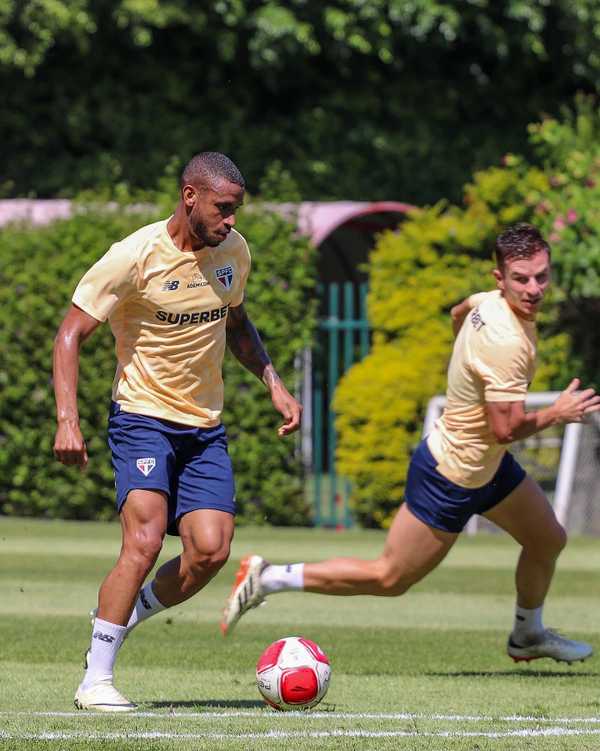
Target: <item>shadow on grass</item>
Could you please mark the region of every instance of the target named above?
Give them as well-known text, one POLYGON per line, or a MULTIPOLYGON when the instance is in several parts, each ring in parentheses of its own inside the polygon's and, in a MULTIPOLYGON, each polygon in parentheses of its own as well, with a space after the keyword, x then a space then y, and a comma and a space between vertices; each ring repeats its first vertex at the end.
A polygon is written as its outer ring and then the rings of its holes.
POLYGON ((551 670, 544 671, 540 670, 518 669, 514 670, 486 671, 458 671, 436 672, 427 672, 422 675, 430 677, 466 677, 470 678, 477 677, 487 678, 504 677, 553 678, 574 678, 591 677, 596 678, 600 677, 600 672, 559 671, 551 670))
POLYGON ((262 708, 266 707, 265 703, 259 700, 202 700, 191 700, 181 701, 177 700, 169 701, 144 702, 144 705, 153 708, 171 708, 175 709, 182 708, 194 708, 200 710, 204 708, 262 708))

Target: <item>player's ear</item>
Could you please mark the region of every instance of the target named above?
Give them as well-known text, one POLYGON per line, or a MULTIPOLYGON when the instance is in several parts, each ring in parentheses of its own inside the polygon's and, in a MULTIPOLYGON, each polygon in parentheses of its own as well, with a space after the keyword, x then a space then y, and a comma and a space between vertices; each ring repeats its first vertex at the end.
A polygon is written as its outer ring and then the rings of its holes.
POLYGON ((197 197, 197 193, 195 189, 192 185, 185 185, 182 190, 182 196, 185 206, 189 208, 193 207, 196 201, 197 197))
POLYGON ((496 281, 497 288, 503 291, 504 291, 504 278, 502 272, 497 268, 492 271, 492 275, 493 275, 496 281))

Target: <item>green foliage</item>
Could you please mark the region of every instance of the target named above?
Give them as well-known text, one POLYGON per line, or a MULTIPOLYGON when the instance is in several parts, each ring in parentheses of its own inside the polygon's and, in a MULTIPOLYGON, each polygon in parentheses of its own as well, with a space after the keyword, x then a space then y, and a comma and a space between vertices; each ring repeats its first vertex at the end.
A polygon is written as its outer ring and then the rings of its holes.
POLYGON ((444 389, 446 367, 452 341, 447 314, 451 305, 475 291, 495 286, 490 278, 492 241, 502 228, 518 221, 531 221, 541 229, 552 245, 554 287, 538 320, 541 333, 538 349, 539 364, 533 390, 564 387, 572 377, 579 376, 586 385, 600 385, 600 330, 591 324, 600 315, 600 112, 596 101, 580 96, 573 110, 565 110, 561 119, 548 118, 529 127, 532 149, 542 168, 528 166, 524 159, 509 153, 502 166, 475 173, 473 181, 464 188, 465 207, 441 205, 414 211, 398 233, 382 235, 371 257, 371 287, 369 311, 374 330, 374 345, 372 353, 344 377, 337 394, 340 470, 354 481, 354 503, 357 516, 366 525, 387 526, 403 496, 406 471, 411 450, 418 442, 427 400, 444 389))
POLYGON ((560 289, 560 326, 571 338, 573 344, 570 359, 578 369, 573 373, 600 387, 600 329, 592 324, 600 314, 600 109, 594 100, 580 96, 573 111, 566 110, 560 120, 549 118, 530 127, 532 141, 548 175, 550 187, 535 208, 535 221, 546 234, 552 246, 553 273, 560 289))
MULTIPOLYGON (((316 252, 307 239, 295 234, 295 226, 275 212, 250 206, 242 215, 238 228, 249 241, 253 256, 246 306, 279 373, 292 393, 299 388, 299 373, 294 362, 303 349, 311 345, 316 325, 316 252)), ((282 418, 273 408, 264 386, 228 355, 224 368, 226 409, 223 418, 229 434, 232 459, 236 470, 237 496, 245 518, 257 523, 304 525, 308 523, 309 514, 305 499, 301 458, 295 438, 277 439, 276 430, 282 418)))
POLYGON ((106 446, 106 423, 114 368, 114 347, 109 327, 101 327, 86 345, 81 360, 79 404, 82 430, 87 440, 91 463, 86 472, 64 467, 53 459, 54 423, 54 405, 51 379, 53 338, 69 303, 72 292, 83 273, 107 248, 110 243, 144 223, 144 218, 116 212, 91 215, 79 214, 72 219, 37 230, 9 228, 2 231, 0 274, 0 347, 3 353, 0 375, 3 396, 0 408, 0 464, 1 472, 0 509, 4 513, 74 518, 106 518, 111 516, 114 503, 112 472, 106 446))
POLYGON ((178 0, 72 0, 0 0, 0 82, 5 98, 0 122, 5 158, 1 189, 5 195, 66 195, 122 180, 137 188, 153 187, 173 155, 184 160, 203 147, 227 151, 242 167, 254 192, 268 162, 283 159, 304 195, 313 198, 398 198, 417 203, 459 198, 460 187, 473 169, 495 163, 504 151, 526 149, 525 126, 542 112, 555 113, 576 89, 597 90, 600 71, 598 50, 600 0, 546 2, 437 0, 338 0, 334 3, 269 0, 185 4, 178 0))
MULTIPOLYGON (((104 519, 113 516, 114 498, 113 478, 106 441, 106 422, 115 363, 113 339, 108 326, 101 326, 82 350, 79 392, 82 431, 87 441, 90 463, 86 472, 64 467, 52 458, 55 416, 51 377, 53 338, 81 274, 116 240, 160 216, 128 212, 121 206, 109 210, 90 206, 89 200, 72 219, 39 229, 8 227, 2 231, 0 274, 0 386, 3 396, 0 408, 0 513, 84 519, 104 519)), ((281 441, 276 435, 279 416, 272 407, 265 387, 228 355, 225 362, 226 410, 224 417, 237 476, 237 495, 242 517, 260 522, 308 524, 308 514, 302 488, 302 468, 293 437, 281 441)), ((247 308, 263 337, 273 361, 290 388, 294 388, 294 358, 310 341, 315 322, 315 310, 304 302, 314 287, 314 253, 307 240, 296 235, 294 225, 255 204, 240 214, 239 229, 247 238, 254 256, 247 292, 247 308)), ((164 204, 170 190, 165 182, 164 204)))
MULTIPOLYGON (((529 219, 550 185, 541 170, 527 167, 517 159, 512 159, 507 166, 477 173, 465 190, 466 208, 442 205, 413 211, 397 233, 386 232, 381 236, 370 258, 369 316, 374 328, 373 351, 346 374, 336 394, 337 426, 340 436, 338 455, 340 471, 354 482, 353 503, 357 518, 365 525, 388 527, 403 496, 409 457, 420 439, 425 410, 430 397, 445 390, 447 365, 453 341, 448 313, 451 306, 474 292, 493 288, 491 248, 496 235, 507 224, 529 219)), ((559 362, 563 357, 569 338, 551 335, 552 313, 546 322, 549 335, 541 350, 541 359, 547 349, 557 358, 546 368, 539 371, 533 389, 546 389, 562 372, 559 362)))

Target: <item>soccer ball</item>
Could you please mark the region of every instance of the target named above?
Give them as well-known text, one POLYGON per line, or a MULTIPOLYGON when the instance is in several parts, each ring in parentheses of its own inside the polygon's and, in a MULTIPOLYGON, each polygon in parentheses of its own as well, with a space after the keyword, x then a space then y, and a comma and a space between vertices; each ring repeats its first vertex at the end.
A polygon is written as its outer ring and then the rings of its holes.
POLYGON ((257 686, 265 701, 274 708, 280 710, 309 709, 318 704, 324 697, 328 689, 331 670, 328 657, 315 642, 303 637, 287 637, 274 642, 263 652, 258 661, 256 669, 257 686))

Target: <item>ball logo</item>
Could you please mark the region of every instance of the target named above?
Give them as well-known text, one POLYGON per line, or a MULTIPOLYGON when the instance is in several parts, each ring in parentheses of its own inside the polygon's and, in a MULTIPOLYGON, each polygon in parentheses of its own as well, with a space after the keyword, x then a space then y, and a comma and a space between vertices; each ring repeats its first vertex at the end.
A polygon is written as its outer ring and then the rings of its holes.
POLYGON ((156 461, 154 457, 147 457, 143 458, 138 458, 136 461, 136 465, 138 469, 143 475, 147 477, 156 465, 156 461))
POLYGON ((228 265, 223 267, 215 269, 215 274, 217 279, 227 290, 231 289, 233 278, 233 269, 231 265, 228 265))

